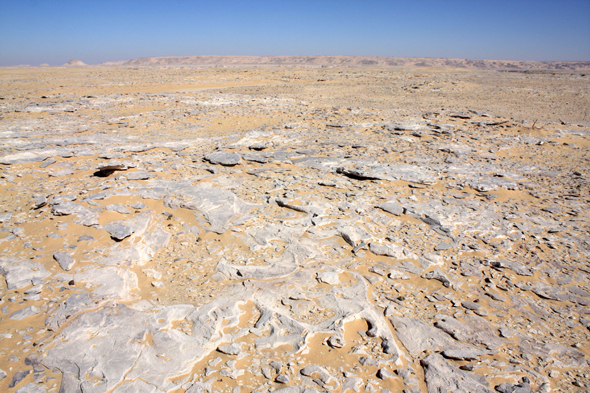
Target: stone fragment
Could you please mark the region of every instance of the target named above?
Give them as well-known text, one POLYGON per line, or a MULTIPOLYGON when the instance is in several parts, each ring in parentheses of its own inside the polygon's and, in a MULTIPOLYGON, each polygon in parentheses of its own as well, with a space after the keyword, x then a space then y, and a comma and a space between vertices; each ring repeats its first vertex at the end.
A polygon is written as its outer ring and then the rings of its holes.
POLYGON ((212 164, 227 166, 233 166, 237 165, 241 163, 241 157, 237 154, 233 153, 219 152, 215 152, 205 156, 205 160, 209 161, 212 164))
POLYGON ((121 241, 130 236, 136 231, 130 226, 122 224, 108 224, 101 227, 106 230, 115 241, 121 241))
POLYGON ((230 355, 239 355, 241 351, 241 347, 242 346, 237 343, 234 343, 230 344, 222 345, 218 347, 217 346, 217 350, 222 353, 224 353, 230 355))
POLYGON ((116 212, 122 214, 130 214, 130 212, 125 206, 118 204, 112 204, 105 206, 105 208, 106 210, 116 212))
POLYGON ((451 392, 458 393, 470 393, 474 392, 481 393, 494 393, 489 387, 486 380, 478 375, 461 370, 454 367, 439 354, 432 354, 419 361, 424 369, 426 385, 429 393, 451 392))
POLYGON ((315 374, 321 380, 324 384, 328 384, 332 378, 332 377, 325 368, 315 365, 310 365, 300 370, 300 373, 305 376, 313 378, 315 374))
POLYGON ((44 196, 43 196, 36 198, 34 201, 33 206, 32 208, 36 210, 36 209, 40 209, 42 207, 46 206, 48 202, 46 197, 44 196))
POLYGON ((372 253, 376 255, 388 256, 397 259, 405 259, 405 251, 404 247, 394 244, 386 244, 370 243, 369 248, 372 253))
POLYGON ((131 208, 139 210, 144 208, 147 206, 143 203, 138 201, 139 202, 134 202, 133 204, 129 205, 131 208))
POLYGON ((413 355, 418 355, 425 351, 433 351, 438 352, 450 348, 456 348, 461 347, 461 344, 456 342, 450 335, 432 326, 425 324, 417 319, 392 316, 389 319, 396 331, 397 336, 409 353, 413 355))
POLYGON ((75 261, 68 252, 54 252, 53 257, 58 263, 63 270, 68 271, 72 269, 75 264, 75 261))
POLYGON ((0 274, 4 275, 7 285, 7 289, 10 290, 19 289, 32 284, 34 285, 52 274, 40 263, 12 257, 0 257, 0 274))
POLYGON ((380 368, 377 373, 376 375, 379 379, 383 380, 391 378, 395 378, 395 375, 385 368, 380 368))
POLYGON ((45 387, 43 386, 37 385, 34 383, 28 383, 13 393, 46 393, 47 391, 45 387))
POLYGON ((427 279, 431 279, 439 281, 446 287, 451 287, 452 283, 451 280, 439 269, 437 268, 429 272, 422 274, 422 276, 420 277, 427 279))
POLYGON ((339 285, 340 281, 339 276, 337 272, 318 272, 317 275, 317 280, 321 283, 326 283, 332 285, 339 285))
POLYGON ((403 213, 403 208, 398 202, 394 200, 391 200, 376 206, 379 208, 396 216, 401 216, 403 213))
POLYGON ((90 209, 70 201, 63 201, 58 204, 53 205, 52 209, 52 213, 57 216, 68 215, 74 214, 78 217, 75 221, 78 224, 86 226, 90 226, 97 225, 99 216, 98 213, 90 209))
POLYGON ((480 304, 476 302, 469 301, 465 301, 460 304, 465 308, 471 310, 477 310, 481 308, 481 304, 480 304))
POLYGON ((30 306, 16 311, 11 314, 10 319, 17 320, 21 320, 37 314, 41 313, 40 309, 34 306, 30 306))
POLYGON ((477 360, 481 356, 489 354, 489 351, 484 351, 469 349, 448 349, 444 351, 443 350, 442 355, 447 358, 457 360, 477 360))
POLYGON ((15 373, 11 382, 8 386, 9 388, 13 388, 14 387, 20 382, 29 374, 30 374, 32 370, 28 370, 24 371, 19 371, 15 373))
POLYGON ((501 344, 503 340, 496 335, 495 330, 491 327, 489 322, 482 318, 474 315, 465 315, 463 318, 465 322, 459 321, 458 319, 451 317, 447 317, 435 323, 435 327, 439 328, 453 337, 458 340, 464 342, 477 345, 482 344, 491 347, 495 347, 501 344))
POLYGON ((157 177, 158 176, 154 173, 145 171, 137 171, 133 172, 126 174, 127 180, 146 180, 157 177))

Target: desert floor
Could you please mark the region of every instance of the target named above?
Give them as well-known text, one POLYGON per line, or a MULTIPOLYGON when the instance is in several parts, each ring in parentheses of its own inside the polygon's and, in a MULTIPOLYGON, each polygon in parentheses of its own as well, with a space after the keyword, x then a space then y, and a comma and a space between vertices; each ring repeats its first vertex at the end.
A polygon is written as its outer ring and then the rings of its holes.
POLYGON ((590 385, 590 75, 583 72, 510 72, 420 68, 242 66, 117 68, 91 67, 0 68, 0 290, 0 392, 343 392, 471 392, 586 391, 590 385))

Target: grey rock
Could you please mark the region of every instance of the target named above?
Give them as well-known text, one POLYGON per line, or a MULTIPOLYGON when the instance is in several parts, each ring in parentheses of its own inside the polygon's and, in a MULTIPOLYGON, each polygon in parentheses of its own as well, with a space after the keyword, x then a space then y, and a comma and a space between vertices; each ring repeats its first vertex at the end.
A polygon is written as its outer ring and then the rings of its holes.
POLYGON ((290 380, 288 376, 284 374, 279 374, 275 379, 276 382, 285 384, 290 382, 290 380))
POLYGON ((38 209, 47 205, 48 202, 46 197, 45 196, 41 196, 41 197, 35 199, 33 205, 32 209, 38 209))
POLYGON ((30 306, 16 311, 11 314, 10 319, 17 320, 21 320, 37 314, 41 313, 40 309, 34 306, 30 306))
POLYGON ((125 206, 118 204, 110 204, 106 206, 105 205, 105 209, 109 211, 117 212, 121 214, 130 214, 130 212, 125 206))
POLYGON ((379 369, 376 375, 378 378, 384 380, 384 379, 395 378, 395 375, 385 368, 380 368, 382 369, 379 369))
POLYGON ((157 177, 156 173, 144 171, 136 171, 127 174, 127 180, 146 180, 157 177))
POLYGON ((68 168, 64 168, 56 171, 49 174, 50 177, 57 177, 66 176, 74 174, 74 172, 73 170, 68 168))
POLYGON ((275 360, 275 361, 270 362, 270 366, 274 369, 276 373, 280 373, 283 366, 284 365, 280 362, 275 360))
MULTIPOLYGON (((134 381, 125 381, 114 390, 113 389, 112 393, 165 393, 165 391, 160 389, 153 385, 149 384, 142 380, 136 380, 134 381)), ((199 392, 205 392, 208 390, 200 390, 199 392)))
POLYGON ((420 184, 432 184, 436 183, 438 179, 434 172, 424 167, 405 164, 393 164, 387 165, 371 164, 369 165, 360 165, 354 168, 339 167, 336 171, 349 177, 364 180, 400 180, 420 184))
POLYGON ((0 369, 0 381, 4 379, 7 375, 7 373, 0 369))
POLYGON ((359 377, 349 377, 344 380, 344 381, 342 385, 342 392, 346 392, 351 390, 357 393, 361 392, 361 388, 364 383, 363 379, 359 377))
POLYGON ((126 301, 133 298, 131 291, 138 287, 138 279, 135 273, 131 270, 109 266, 101 268, 91 267, 84 271, 84 273, 76 275, 76 281, 93 285, 95 287, 92 291, 92 298, 98 300, 110 298, 126 301))
POLYGON ((447 358, 457 360, 477 360, 481 356, 490 354, 490 351, 485 351, 470 349, 448 349, 444 351, 443 350, 442 355, 447 358))
POLYGON ((328 384, 332 378, 332 377, 325 368, 318 366, 314 365, 310 365, 300 370, 300 373, 305 376, 313 378, 317 375, 317 376, 324 384, 328 384))
POLYGON ((28 383, 13 393, 46 393, 47 391, 45 387, 43 386, 37 385, 33 383, 28 383))
POLYGON ((282 389, 276 390, 275 389, 274 393, 319 393, 316 389, 304 387, 296 386, 291 386, 282 389))
POLYGON ((245 152, 241 153, 241 158, 246 161, 249 161, 261 163, 266 163, 268 162, 268 158, 266 154, 245 152))
POLYGON ((318 272, 317 275, 317 280, 321 283, 326 283, 332 285, 339 285, 340 281, 339 276, 337 272, 318 272))
POLYGON ((432 326, 426 324, 416 319, 391 316, 389 319, 396 331, 397 336, 409 353, 413 355, 417 355, 425 351, 433 351, 438 352, 450 348, 461 348, 462 344, 458 343, 448 334, 432 326))
POLYGON ((403 208, 397 201, 391 200, 376 206, 379 208, 396 216, 401 216, 403 213, 403 208))
POLYGON ((241 157, 237 154, 233 153, 219 152, 215 152, 205 156, 205 160, 209 161, 212 164, 227 166, 233 166, 237 165, 241 163, 241 157))
POLYGON ((272 143, 270 142, 259 142, 261 143, 256 143, 248 146, 249 149, 258 151, 266 149, 272 146, 272 143))
POLYGON ((447 250, 453 248, 453 246, 445 242, 442 242, 435 246, 434 249, 436 251, 442 251, 447 250))
POLYGON ((254 206, 246 203, 237 197, 230 191, 213 188, 197 187, 192 187, 181 191, 180 195, 190 200, 183 202, 180 206, 187 209, 200 211, 205 217, 211 226, 211 231, 222 234, 232 227, 231 221, 241 215, 245 214, 248 210, 254 206))
POLYGON ((4 213, 0 214, 0 223, 6 223, 10 222, 10 221, 12 217, 12 213, 8 212, 6 213, 4 213))
POLYGON ((234 343, 230 344, 222 345, 216 348, 220 352, 231 355, 239 355, 241 351, 241 347, 242 346, 237 343, 234 343))
POLYGON ((526 377, 524 377, 519 384, 503 383, 495 387, 495 390, 501 393, 531 393, 531 389, 530 380, 526 377))
POLYGON ((75 261, 68 252, 54 252, 53 257, 58 263, 63 270, 67 271, 71 270, 75 263, 75 261))
POLYGON ((439 269, 437 268, 429 272, 422 274, 421 278, 429 279, 433 279, 439 281, 446 287, 451 287, 452 283, 451 280, 439 269))
POLYGON ((105 172, 118 171, 123 171, 136 166, 135 164, 128 161, 110 161, 108 162, 99 164, 96 168, 99 171, 105 172))
POLYGON ((11 154, 0 157, 0 164, 8 165, 17 164, 38 162, 43 161, 48 158, 52 156, 55 151, 46 151, 40 150, 35 152, 33 151, 28 151, 11 154))
POLYGON ((346 342, 342 336, 338 335, 334 335, 330 337, 327 344, 334 348, 341 348, 345 346, 346 344, 346 342))
POLYGON ((139 210, 144 208, 147 206, 143 203, 138 201, 130 205, 128 205, 134 209, 135 209, 139 210))
POLYGON ((84 241, 95 241, 97 240, 93 237, 89 235, 81 235, 78 239, 77 241, 79 242, 84 241))
POLYGON ((11 382, 8 387, 11 388, 15 387, 18 383, 22 381, 27 375, 31 373, 32 370, 28 370, 24 371, 19 371, 15 373, 11 382))
POLYGON ((503 261, 491 261, 490 264, 493 267, 499 269, 508 269, 513 271, 517 274, 523 276, 532 276, 532 273, 530 269, 526 268, 515 263, 502 260, 503 261))
POLYGON ((0 274, 4 275, 7 285, 7 289, 10 290, 19 289, 32 284, 34 285, 39 281, 51 275, 41 263, 10 257, 0 257, 0 274))
POLYGON ((135 231, 133 227, 127 225, 121 224, 108 224, 101 227, 106 230, 114 240, 121 241, 126 238, 132 235, 135 231))
POLYGON ((373 254, 377 255, 388 256, 397 259, 402 259, 406 258, 406 252, 404 247, 394 244, 387 244, 369 243, 369 249, 373 254))
POLYGON ((447 361, 439 354, 431 354, 421 360, 421 364, 424 369, 427 388, 429 393, 438 393, 450 391, 458 393, 492 393, 493 391, 489 388, 485 378, 479 376, 456 368, 447 361))
POLYGON ((476 302, 469 301, 465 301, 460 304, 465 308, 471 310, 477 310, 481 308, 481 304, 480 304, 476 302))
POLYGON ((49 158, 45 160, 40 164, 40 168, 45 168, 57 162, 57 160, 53 158, 49 158))
POLYGON ((64 302, 60 303, 58 307, 45 321, 46 328, 51 331, 55 331, 60 328, 63 323, 68 319, 80 313, 96 306, 95 302, 90 297, 88 293, 82 293, 80 294, 73 294, 64 302))
POLYGON ((64 201, 52 206, 52 213, 57 216, 68 215, 76 215, 78 218, 74 221, 78 224, 86 226, 90 226, 97 225, 99 216, 98 213, 90 209, 75 203, 68 201, 64 201))
POLYGON ((494 347, 500 345, 504 341, 495 334, 496 330, 491 328, 489 322, 482 318, 472 315, 465 315, 463 318, 465 322, 459 321, 457 318, 447 317, 435 323, 435 327, 439 328, 453 337, 457 340, 473 344, 481 344, 494 347))

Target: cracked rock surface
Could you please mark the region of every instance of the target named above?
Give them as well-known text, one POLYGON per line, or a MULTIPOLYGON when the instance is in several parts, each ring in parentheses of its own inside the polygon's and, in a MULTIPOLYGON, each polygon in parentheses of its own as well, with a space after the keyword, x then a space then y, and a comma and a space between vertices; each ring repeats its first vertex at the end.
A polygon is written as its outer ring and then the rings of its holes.
POLYGON ((587 76, 577 73, 532 73, 382 68, 312 68, 283 66, 218 68, 90 68, 1 69, 0 132, 0 390, 8 392, 402 392, 516 392, 585 391, 590 388, 590 89, 587 76))

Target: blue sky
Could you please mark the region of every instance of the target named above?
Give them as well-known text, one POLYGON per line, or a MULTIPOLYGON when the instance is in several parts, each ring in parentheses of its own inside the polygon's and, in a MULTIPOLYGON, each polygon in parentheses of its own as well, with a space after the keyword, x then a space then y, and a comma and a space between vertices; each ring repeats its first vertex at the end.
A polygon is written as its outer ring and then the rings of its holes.
POLYGON ((0 0, 0 66, 49 63, 56 66, 72 59, 79 59, 89 64, 151 56, 231 55, 275 56, 284 55, 339 55, 464 58, 478 59, 590 61, 590 0, 510 0, 467 1, 451 0, 359 1, 351 0, 331 1, 283 0, 199 1, 177 0, 158 1, 64 0, 0 0))

